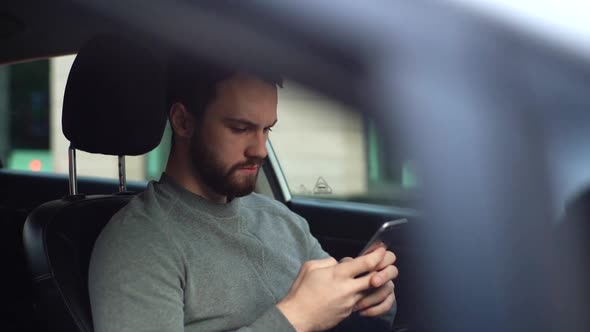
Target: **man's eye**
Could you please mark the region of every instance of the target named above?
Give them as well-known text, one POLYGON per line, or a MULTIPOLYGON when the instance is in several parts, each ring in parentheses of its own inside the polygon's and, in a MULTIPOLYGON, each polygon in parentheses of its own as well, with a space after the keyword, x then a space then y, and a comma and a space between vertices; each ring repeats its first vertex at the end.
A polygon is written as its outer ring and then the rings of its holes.
POLYGON ((267 132, 272 132, 272 129, 270 128, 266 128, 265 127, 264 132, 269 133, 267 132))
POLYGON ((247 128, 235 127, 230 127, 231 131, 235 133, 243 133, 247 131, 247 128))

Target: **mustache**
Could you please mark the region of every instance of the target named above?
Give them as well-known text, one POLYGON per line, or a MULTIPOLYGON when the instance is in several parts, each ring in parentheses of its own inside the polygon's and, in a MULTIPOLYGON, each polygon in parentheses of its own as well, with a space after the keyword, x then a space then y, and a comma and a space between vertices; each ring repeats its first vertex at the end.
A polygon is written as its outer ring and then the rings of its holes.
POLYGON ((227 174, 230 174, 239 169, 242 168, 256 167, 261 168, 264 164, 266 159, 262 158, 251 158, 243 162, 238 163, 231 167, 227 174))

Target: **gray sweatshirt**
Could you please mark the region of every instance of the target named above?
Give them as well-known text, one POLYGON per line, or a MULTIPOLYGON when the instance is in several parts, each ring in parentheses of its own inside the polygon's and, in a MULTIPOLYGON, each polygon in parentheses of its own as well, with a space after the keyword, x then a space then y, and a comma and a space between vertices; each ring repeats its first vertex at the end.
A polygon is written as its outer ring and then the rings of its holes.
POLYGON ((95 332, 118 331, 271 331, 295 331, 289 322, 275 306, 287 293, 303 262, 328 256, 310 233, 306 221, 278 202, 257 194, 235 199, 226 204, 212 203, 190 192, 163 175, 159 182, 150 182, 146 191, 136 197, 113 217, 97 239, 90 262, 89 289, 95 332))

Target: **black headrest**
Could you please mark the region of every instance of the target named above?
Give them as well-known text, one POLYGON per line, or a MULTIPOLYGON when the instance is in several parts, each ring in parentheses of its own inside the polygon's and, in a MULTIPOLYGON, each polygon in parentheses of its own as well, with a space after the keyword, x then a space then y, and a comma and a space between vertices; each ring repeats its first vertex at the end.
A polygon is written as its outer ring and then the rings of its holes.
POLYGON ((74 148, 93 153, 112 155, 139 155, 149 152, 158 145, 162 137, 166 121, 164 77, 164 67, 148 48, 125 38, 103 35, 89 40, 80 50, 71 68, 65 90, 62 119, 62 131, 74 148))

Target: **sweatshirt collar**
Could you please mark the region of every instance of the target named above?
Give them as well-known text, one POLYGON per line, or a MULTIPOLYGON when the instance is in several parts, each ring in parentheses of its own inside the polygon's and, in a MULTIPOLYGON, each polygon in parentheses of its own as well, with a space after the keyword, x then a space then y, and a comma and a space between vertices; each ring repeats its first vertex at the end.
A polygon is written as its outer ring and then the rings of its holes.
POLYGON ((227 203, 218 203, 210 201, 205 198, 190 191, 185 188, 171 177, 165 173, 162 173, 160 180, 158 181, 159 187, 192 208, 211 215, 224 218, 232 217, 238 215, 240 203, 240 198, 235 198, 231 201, 227 203))

